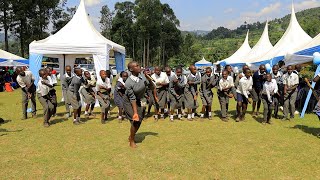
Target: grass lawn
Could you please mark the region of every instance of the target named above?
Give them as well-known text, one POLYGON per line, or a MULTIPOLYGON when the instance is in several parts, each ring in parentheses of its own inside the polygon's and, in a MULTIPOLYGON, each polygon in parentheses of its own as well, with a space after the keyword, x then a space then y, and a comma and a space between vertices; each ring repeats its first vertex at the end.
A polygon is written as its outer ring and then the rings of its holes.
MULTIPOLYGON (((205 120, 204 122, 196 121, 191 122, 183 121, 169 122, 168 118, 164 121, 154 122, 152 118, 147 119, 143 123, 136 138, 139 142, 137 149, 130 149, 127 141, 130 126, 128 122, 118 123, 116 117, 117 108, 112 109, 112 117, 106 125, 102 125, 99 119, 88 119, 84 125, 74 126, 71 119, 67 120, 63 117, 64 107, 61 103, 58 111, 60 116, 52 119, 54 124, 49 128, 43 128, 42 123, 42 108, 38 102, 38 118, 21 121, 21 89, 12 93, 0 92, 0 116, 8 121, 0 126, 0 138, 1 168, 0 175, 1 179, 138 179, 320 179, 320 140, 316 135, 320 130, 320 124, 317 117, 311 114, 302 119, 297 118, 293 121, 283 122, 275 119, 273 125, 263 125, 247 114, 246 122, 237 123, 232 120, 225 124, 217 116, 211 121, 205 120)), ((215 95, 213 108, 215 114, 219 113, 219 103, 215 95)), ((230 106, 233 114, 235 113, 235 104, 233 100, 230 106)), ((61 99, 60 87, 56 87, 59 99, 61 99)), ((97 108, 94 112, 99 113, 101 108, 97 108)))

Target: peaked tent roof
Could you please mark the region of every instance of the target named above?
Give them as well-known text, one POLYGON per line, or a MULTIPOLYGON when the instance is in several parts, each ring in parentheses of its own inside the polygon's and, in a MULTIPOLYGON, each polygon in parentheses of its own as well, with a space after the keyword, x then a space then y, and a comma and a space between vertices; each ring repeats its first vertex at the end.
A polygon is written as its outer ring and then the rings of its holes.
POLYGON ((293 54, 287 54, 285 57, 285 63, 288 65, 292 65, 301 64, 305 63, 312 62, 314 58, 313 55, 316 52, 320 52, 320 34, 313 39, 313 40, 307 44, 299 47, 294 50, 295 53, 293 54))
POLYGON ((314 39, 305 45, 301 46, 298 48, 294 50, 295 54, 302 55, 308 55, 312 56, 314 52, 319 52, 320 48, 320 34, 317 35, 317 36, 313 38, 314 39))
POLYGON ((272 49, 268 52, 266 54, 254 59, 249 60, 250 63, 261 62, 267 60, 272 60, 273 58, 282 57, 291 52, 296 48, 307 43, 311 41, 312 39, 301 27, 297 19, 295 13, 294 6, 292 3, 291 16, 291 17, 289 25, 286 31, 282 37, 272 49))
POLYGON ((0 60, 28 60, 26 59, 21 57, 8 52, 0 49, 0 60))
POLYGON ((78 8, 75 14, 71 20, 60 30, 56 34, 52 35, 45 39, 37 41, 33 41, 30 45, 30 53, 55 54, 92 54, 96 54, 101 52, 106 51, 106 45, 110 49, 114 50, 123 54, 125 53, 125 48, 107 39, 100 34, 94 27, 90 19, 89 18, 85 8, 84 0, 81 0, 78 8))
POLYGON ((252 50, 249 44, 248 38, 249 34, 249 30, 248 30, 245 40, 240 48, 231 56, 230 57, 219 62, 219 64, 223 65, 230 64, 234 64, 234 62, 237 62, 244 57, 252 50))
POLYGON ((203 56, 202 59, 203 60, 196 62, 196 66, 198 64, 211 64, 212 66, 212 62, 210 62, 205 59, 204 58, 203 56))
POLYGON ((262 55, 260 54, 264 54, 271 50, 273 47, 273 46, 270 41, 269 36, 268 26, 268 22, 267 20, 264 30, 260 39, 257 43, 248 54, 237 62, 238 63, 243 63, 250 62, 250 60, 254 59, 260 56, 262 55))

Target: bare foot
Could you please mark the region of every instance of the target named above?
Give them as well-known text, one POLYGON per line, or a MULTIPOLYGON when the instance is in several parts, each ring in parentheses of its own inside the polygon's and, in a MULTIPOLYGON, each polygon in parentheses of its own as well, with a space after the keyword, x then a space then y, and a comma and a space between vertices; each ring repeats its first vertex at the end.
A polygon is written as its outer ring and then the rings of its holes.
POLYGON ((129 146, 132 148, 137 148, 137 146, 134 141, 130 141, 129 146))

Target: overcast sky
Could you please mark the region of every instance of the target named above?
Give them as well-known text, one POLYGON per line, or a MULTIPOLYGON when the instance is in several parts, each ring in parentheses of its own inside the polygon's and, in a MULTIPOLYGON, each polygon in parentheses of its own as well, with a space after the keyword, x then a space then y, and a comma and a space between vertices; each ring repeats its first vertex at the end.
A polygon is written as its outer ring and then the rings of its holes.
MULTIPOLYGON (((250 23, 258 21, 265 21, 269 19, 279 18, 290 13, 290 8, 293 0, 161 0, 162 3, 168 3, 174 11, 180 22, 180 30, 206 30, 210 31, 214 28, 221 26, 233 29, 244 23, 246 21, 250 23)), ((112 11, 116 2, 121 2, 124 0, 85 0, 86 4, 87 10, 95 26, 99 29, 99 20, 101 7, 106 4, 112 11)), ((320 6, 320 0, 294 0, 296 12, 306 9, 320 6)), ((80 0, 68 0, 68 6, 76 6, 79 4, 80 0)))

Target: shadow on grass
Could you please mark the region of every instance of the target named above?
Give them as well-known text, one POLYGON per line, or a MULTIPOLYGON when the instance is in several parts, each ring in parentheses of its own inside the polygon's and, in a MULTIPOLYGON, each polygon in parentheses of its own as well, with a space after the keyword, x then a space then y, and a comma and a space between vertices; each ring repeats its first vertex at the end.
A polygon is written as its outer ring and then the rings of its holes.
POLYGON ((309 127, 304 125, 294 125, 296 126, 292 127, 292 129, 298 129, 306 133, 310 134, 319 138, 320 138, 320 128, 309 127))
POLYGON ((62 123, 66 121, 68 121, 68 119, 66 118, 60 118, 56 119, 52 120, 51 119, 50 124, 57 124, 62 123))
POLYGON ((142 143, 145 139, 147 136, 158 136, 158 133, 150 132, 140 132, 142 133, 137 133, 135 137, 136 144, 137 143, 142 143))
MULTIPOLYGON (((235 120, 236 118, 237 111, 235 110, 231 110, 233 111, 229 111, 226 113, 230 116, 229 119, 231 119, 235 120)), ((217 117, 220 118, 221 116, 221 110, 217 110, 213 112, 215 113, 214 114, 213 117, 217 117)))
POLYGON ((0 134, 0 136, 4 136, 9 134, 7 133, 17 132, 21 132, 23 129, 11 131, 6 129, 0 128, 0 133, 4 133, 5 134, 0 134))

